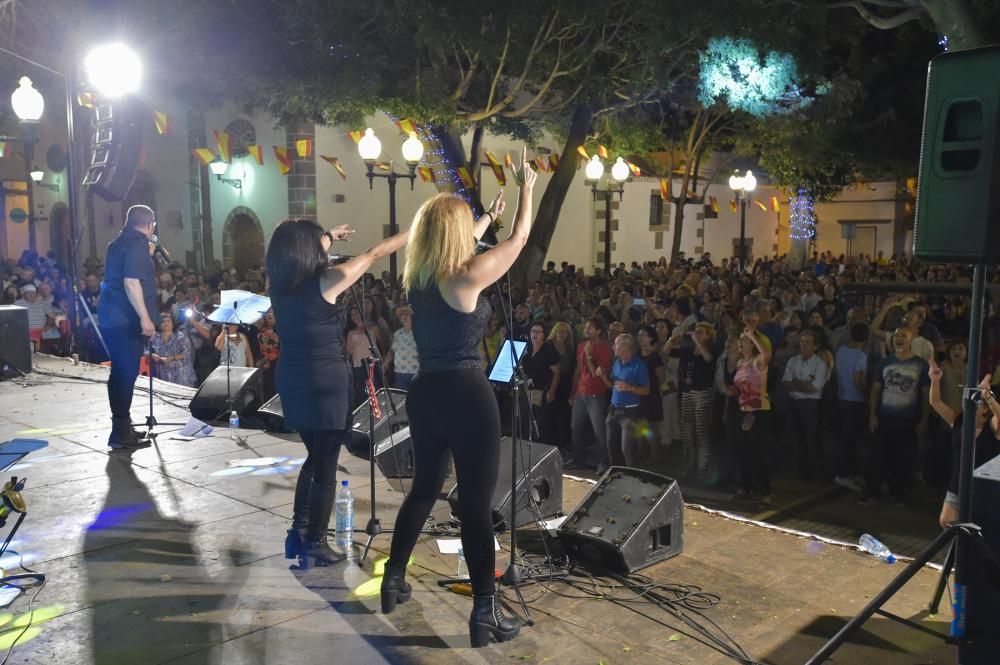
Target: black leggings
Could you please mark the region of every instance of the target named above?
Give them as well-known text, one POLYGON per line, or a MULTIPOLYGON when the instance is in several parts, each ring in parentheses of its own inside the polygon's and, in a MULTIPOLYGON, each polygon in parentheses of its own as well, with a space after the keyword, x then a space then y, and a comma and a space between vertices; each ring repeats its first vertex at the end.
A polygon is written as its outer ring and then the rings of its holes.
POLYGON ((338 458, 341 446, 346 437, 346 430, 301 430, 299 434, 307 450, 307 456, 301 467, 296 485, 293 521, 293 526, 300 527, 305 526, 311 481, 331 486, 336 483, 338 458))
POLYGON ((390 563, 403 566, 408 561, 424 523, 440 493, 448 471, 448 450, 452 451, 459 489, 459 508, 462 516, 461 533, 463 549, 474 595, 494 594, 495 551, 491 501, 498 475, 500 430, 500 416, 493 390, 481 369, 471 368, 431 373, 420 372, 414 379, 408 392, 407 407, 414 450, 415 472, 411 490, 403 502, 396 520, 390 552, 390 563))

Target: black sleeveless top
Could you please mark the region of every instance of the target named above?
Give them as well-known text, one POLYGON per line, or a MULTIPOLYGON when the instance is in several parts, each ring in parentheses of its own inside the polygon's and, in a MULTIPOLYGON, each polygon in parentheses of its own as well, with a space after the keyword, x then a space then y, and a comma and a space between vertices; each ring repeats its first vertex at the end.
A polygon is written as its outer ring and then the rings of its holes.
POLYGON ((343 334, 345 319, 342 306, 328 303, 322 296, 318 278, 306 282, 300 294, 272 296, 272 303, 281 349, 276 370, 276 386, 281 399, 286 426, 296 430, 327 429, 346 429, 350 416, 349 405, 350 377, 344 357, 343 334))
POLYGON ((413 310, 413 333, 419 357, 419 368, 421 372, 434 372, 468 368, 482 369, 480 350, 485 329, 491 313, 491 307, 486 299, 480 296, 474 311, 470 313, 459 312, 449 305, 442 296, 436 283, 432 282, 425 287, 408 290, 408 301, 413 310))

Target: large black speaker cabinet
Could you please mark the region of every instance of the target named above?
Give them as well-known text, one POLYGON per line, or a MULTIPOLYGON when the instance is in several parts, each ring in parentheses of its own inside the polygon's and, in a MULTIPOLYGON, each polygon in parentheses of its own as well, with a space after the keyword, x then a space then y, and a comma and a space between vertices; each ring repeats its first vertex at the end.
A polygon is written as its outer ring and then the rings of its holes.
MULTIPOLYGON (((984 557, 977 546, 968 547, 969 555, 967 569, 967 630, 968 642, 960 644, 959 661, 964 665, 992 665, 997 662, 1000 651, 1000 633, 996 629, 996 617, 1000 616, 1000 570, 984 557)), ((980 526, 986 543, 996 552, 1000 553, 1000 499, 1000 455, 975 469, 973 477, 972 522, 980 526)))
POLYGON ((7 365, 19 372, 26 374, 32 372, 31 345, 29 334, 28 313, 26 308, 14 305, 2 305, 0 309, 0 374, 7 365))
MULTIPOLYGON (((408 419, 406 413, 406 392, 398 389, 383 389, 377 391, 378 401, 381 410, 382 418, 375 422, 374 441, 378 443, 388 438, 390 431, 395 432, 408 425, 408 419), (396 408, 396 415, 392 414, 388 393, 391 393, 392 401, 396 408)), ((369 438, 369 419, 370 409, 369 404, 366 400, 354 410, 351 421, 352 429, 347 447, 351 454, 367 459, 370 454, 371 442, 369 438)))
POLYGON ((275 394, 272 398, 265 403, 258 409, 258 413, 264 421, 266 429, 273 432, 278 432, 287 433, 291 431, 286 427, 283 415, 283 410, 280 395, 275 394))
POLYGON ((683 502, 680 489, 675 480, 645 470, 612 466, 569 515, 558 530, 558 538, 571 559, 604 570, 627 574, 680 554, 683 546, 683 502))
POLYGON ((149 111, 142 103, 134 99, 123 98, 112 103, 102 103, 95 107, 92 138, 92 149, 90 161, 83 184, 96 194, 108 201, 120 201, 126 198, 133 184, 142 154, 144 118, 149 111))
POLYGON ((414 455, 412 439, 410 435, 409 427, 407 426, 378 442, 375 447, 375 460, 385 478, 409 478, 414 476, 414 455))
MULTIPOLYGON (((227 367, 221 366, 214 370, 199 388, 190 405, 191 415, 203 421, 208 421, 227 418, 230 411, 229 401, 227 397, 227 367)), ((241 367, 233 367, 228 370, 228 384, 232 399, 232 408, 241 416, 255 412, 261 404, 263 391, 261 370, 257 368, 241 367)))
MULTIPOLYGON (((538 517, 548 517, 562 513, 562 459, 557 447, 519 439, 516 475, 516 528, 531 523, 536 519, 536 511, 528 502, 537 505, 538 517), (525 468, 530 468, 530 472, 525 476, 525 468)), ((500 447, 500 463, 497 481, 491 501, 494 529, 498 531, 507 530, 509 526, 511 494, 511 460, 512 438, 503 436, 500 447)), ((461 522, 458 485, 454 485, 447 496, 452 516, 461 522)))
POLYGON ((1000 260, 1000 152, 997 148, 1000 113, 1000 45, 943 53, 932 59, 928 71, 914 232, 914 256, 924 260, 970 264, 994 263, 1000 260))

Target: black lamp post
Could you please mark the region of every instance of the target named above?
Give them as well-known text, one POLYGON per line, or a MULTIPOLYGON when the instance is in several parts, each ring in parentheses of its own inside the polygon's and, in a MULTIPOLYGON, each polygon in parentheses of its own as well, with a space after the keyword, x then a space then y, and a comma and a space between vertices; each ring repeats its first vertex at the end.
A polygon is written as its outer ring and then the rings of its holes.
POLYGON ((739 255, 741 271, 746 271, 747 254, 746 241, 746 214, 748 199, 748 194, 754 191, 756 186, 756 180, 751 171, 747 170, 745 174, 741 176, 736 170, 729 179, 729 185, 736 195, 739 201, 741 214, 740 223, 739 255))
POLYGON ((611 176, 606 183, 605 189, 599 189, 597 185, 604 172, 604 166, 598 155, 593 155, 585 168, 585 178, 590 183, 593 197, 596 202, 601 195, 605 202, 604 260, 604 270, 609 277, 611 273, 611 203, 614 192, 618 194, 620 201, 623 195, 623 186, 629 175, 629 169, 623 158, 618 157, 611 170, 611 176))

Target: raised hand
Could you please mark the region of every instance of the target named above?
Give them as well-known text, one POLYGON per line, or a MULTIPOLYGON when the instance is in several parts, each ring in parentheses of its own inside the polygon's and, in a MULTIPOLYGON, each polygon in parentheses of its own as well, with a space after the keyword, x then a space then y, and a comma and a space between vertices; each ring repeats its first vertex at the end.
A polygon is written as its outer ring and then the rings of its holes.
POLYGON ((940 381, 943 375, 943 370, 939 366, 933 356, 930 360, 930 368, 928 374, 931 381, 940 381))
POLYGON ((498 221, 500 217, 504 213, 506 206, 504 199, 504 192, 502 188, 497 196, 492 202, 490 208, 487 212, 491 214, 494 222, 498 221))
POLYGON ((515 171, 515 177, 521 185, 522 188, 528 189, 532 189, 537 178, 537 174, 531 167, 527 159, 527 151, 526 147, 522 147, 520 159, 520 168, 515 171))
POLYGON ((332 228, 329 232, 333 237, 334 240, 341 241, 348 241, 355 232, 348 224, 343 224, 332 228))

